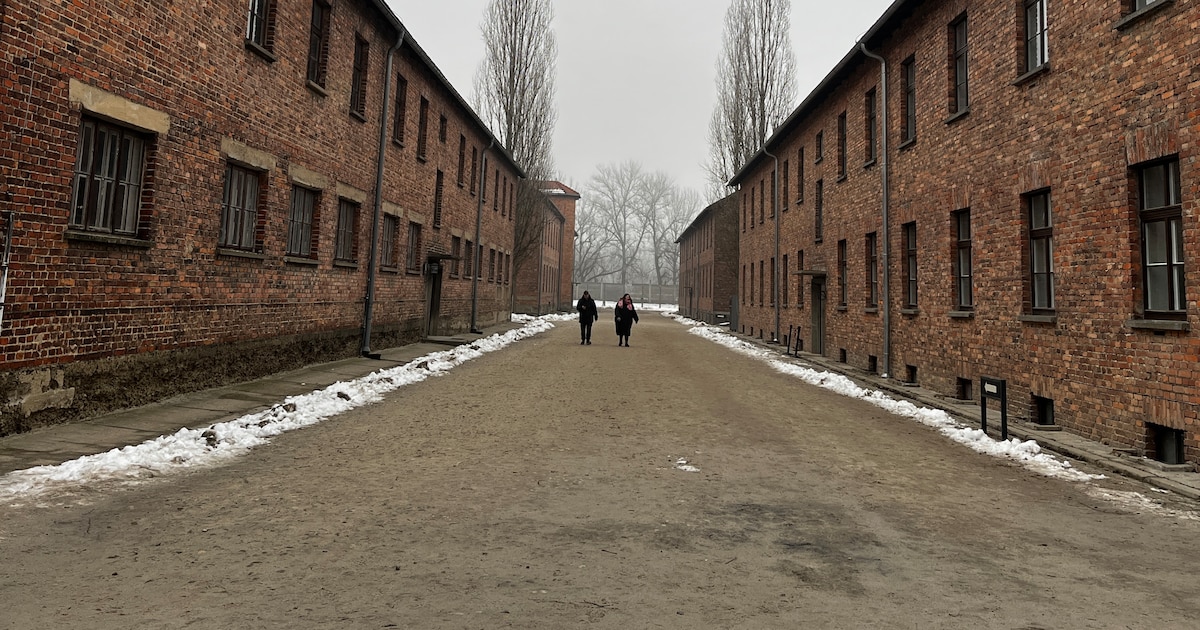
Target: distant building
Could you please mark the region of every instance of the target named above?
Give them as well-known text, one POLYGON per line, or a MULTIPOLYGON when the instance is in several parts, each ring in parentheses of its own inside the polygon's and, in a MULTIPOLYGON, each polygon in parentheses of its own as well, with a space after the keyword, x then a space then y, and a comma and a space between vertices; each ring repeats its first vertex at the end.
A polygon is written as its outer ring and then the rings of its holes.
POLYGON ((43 3, 5 3, 0 13, 0 53, 7 81, 0 83, 0 226, 12 234, 11 256, 0 335, 0 435, 150 401, 158 397, 279 371, 302 363, 370 352, 374 348, 510 319, 514 197, 522 172, 382 0, 219 3, 179 0, 172 2, 69 2, 47 11, 43 3), (485 275, 470 272, 487 255, 485 275))
POLYGON ((737 290, 738 246, 737 195, 733 194, 712 204, 701 211, 675 242, 679 248, 679 314, 689 318, 710 323, 728 323, 737 290))
POLYGON ((576 201, 580 198, 579 193, 558 181, 546 181, 540 183, 545 202, 542 207, 542 240, 533 257, 519 270, 516 281, 514 311, 522 313, 537 315, 573 309, 572 280, 573 274, 576 201))
POLYGON ((963 400, 979 400, 981 377, 1004 380, 1012 416, 1049 428, 1060 428, 1168 463, 1200 462, 1200 330, 1196 298, 1200 291, 1200 179, 1200 97, 1195 70, 1200 3, 1163 0, 1059 3, 1042 0, 961 0, 953 2, 897 0, 730 182, 738 187, 740 332, 762 338, 781 337, 794 325, 806 350, 963 400), (772 205, 773 181, 779 186, 781 205, 772 205))

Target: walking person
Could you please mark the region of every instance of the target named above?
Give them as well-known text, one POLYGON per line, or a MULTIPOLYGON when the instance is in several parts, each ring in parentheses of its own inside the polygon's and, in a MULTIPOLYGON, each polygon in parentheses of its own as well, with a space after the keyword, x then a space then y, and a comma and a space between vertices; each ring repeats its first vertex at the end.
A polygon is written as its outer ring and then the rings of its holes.
POLYGON ((619 338, 619 346, 629 347, 629 338, 631 330, 633 324, 638 321, 638 316, 634 306, 633 301, 630 295, 627 292, 617 303, 615 308, 614 317, 617 334, 619 338))
POLYGON ((580 315, 579 319, 581 332, 581 345, 591 345, 591 340, 590 340, 593 322, 598 321, 598 312, 596 304, 589 292, 585 290, 578 302, 576 308, 580 315))

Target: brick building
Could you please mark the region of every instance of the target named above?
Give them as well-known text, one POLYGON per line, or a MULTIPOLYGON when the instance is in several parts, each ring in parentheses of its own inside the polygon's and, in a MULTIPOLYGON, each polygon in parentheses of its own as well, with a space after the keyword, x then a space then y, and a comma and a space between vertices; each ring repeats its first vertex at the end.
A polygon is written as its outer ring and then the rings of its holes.
POLYGON ((1011 414, 1056 427, 1170 463, 1200 461, 1200 339, 1195 298, 1200 292, 1198 197, 1200 5, 1168 0, 1111 0, 1059 4, 1042 0, 896 1, 733 179, 739 194, 741 332, 759 337, 782 336, 794 324, 806 349, 963 399, 976 399, 981 376, 1006 380, 1011 414), (775 184, 781 193, 778 212, 771 202, 775 184))
POLYGON ((676 241, 679 248, 679 313, 685 317, 714 324, 728 322, 737 289, 738 251, 737 195, 735 194, 709 205, 697 215, 676 241))
POLYGON ((382 0, 204 0, 107 2, 88 0, 76 3, 0 3, 0 225, 13 236, 0 349, 0 434, 146 402, 165 395, 277 371, 309 361, 369 352, 375 347, 509 319, 513 212, 516 184, 523 174, 382 0), (469 273, 486 255, 493 270, 469 273))
POLYGON ((560 264, 561 273, 559 278, 557 311, 574 311, 574 267, 577 203, 581 197, 580 193, 559 181, 548 181, 542 183, 543 192, 550 200, 559 214, 563 217, 562 233, 563 241, 560 251, 561 255, 560 264))
POLYGON ((536 211, 541 213, 541 238, 538 246, 529 260, 516 271, 514 311, 522 313, 536 315, 570 309, 570 293, 562 293, 562 284, 570 280, 570 268, 566 266, 568 253, 573 251, 573 237, 573 231, 568 232, 566 218, 554 200, 556 196, 562 197, 555 189, 547 189, 542 191, 536 211))

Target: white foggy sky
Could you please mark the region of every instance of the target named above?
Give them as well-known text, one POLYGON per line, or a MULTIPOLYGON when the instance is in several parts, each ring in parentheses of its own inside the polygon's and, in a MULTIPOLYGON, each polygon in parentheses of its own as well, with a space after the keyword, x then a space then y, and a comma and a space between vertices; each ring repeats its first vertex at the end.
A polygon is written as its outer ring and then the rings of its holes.
MULTIPOLYGON (((587 183, 600 164, 637 160, 649 171, 662 171, 673 177, 677 184, 705 193, 708 144, 708 124, 715 100, 715 64, 720 53, 724 16, 730 0, 554 0, 554 29, 558 44, 556 105, 558 117, 554 141, 554 158, 560 178, 586 194, 587 183)), ((473 78, 484 51, 479 26, 487 0, 387 0, 388 4, 462 96, 474 103, 473 78)), ((792 0, 791 37, 797 64, 797 90, 795 105, 807 96, 894 0, 842 0, 837 3, 792 0)))

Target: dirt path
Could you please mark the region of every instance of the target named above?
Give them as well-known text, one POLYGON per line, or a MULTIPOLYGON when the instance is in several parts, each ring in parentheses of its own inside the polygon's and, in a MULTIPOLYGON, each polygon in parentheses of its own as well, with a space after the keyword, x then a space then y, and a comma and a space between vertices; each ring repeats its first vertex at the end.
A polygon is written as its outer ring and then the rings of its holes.
MULTIPOLYGON (((920 425, 796 380, 694 335, 673 321, 648 312, 634 329, 631 348, 617 348, 610 317, 598 323, 593 346, 579 346, 574 322, 458 367, 451 374, 400 389, 386 401, 281 437, 233 465, 117 492, 95 493, 87 503, 0 511, 0 628, 622 628, 1186 628, 1200 618, 1200 523, 1157 514, 1135 514, 1085 494, 1083 485, 1048 479, 955 445, 920 425), (680 457, 700 470, 691 473, 675 466, 680 457)), ((1121 479, 1105 485, 1150 492, 1121 479)))

